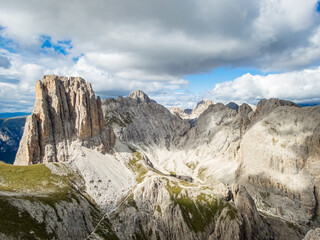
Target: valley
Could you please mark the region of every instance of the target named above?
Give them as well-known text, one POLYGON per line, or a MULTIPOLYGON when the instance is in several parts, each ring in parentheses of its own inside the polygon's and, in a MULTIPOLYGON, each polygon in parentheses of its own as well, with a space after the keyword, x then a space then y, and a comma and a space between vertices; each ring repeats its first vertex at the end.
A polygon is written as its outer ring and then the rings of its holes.
POLYGON ((320 225, 319 210, 320 188, 320 106, 302 107, 292 102, 277 99, 261 100, 255 110, 245 103, 236 108, 208 101, 200 102, 194 112, 172 111, 157 103, 141 91, 134 91, 127 97, 110 98, 102 100, 96 98, 91 85, 81 78, 48 75, 36 84, 36 99, 33 113, 27 117, 18 152, 13 166, 2 163, 0 167, 0 193, 2 222, 0 232, 0 238, 5 239, 140 239, 298 239, 318 234, 320 225), (233 200, 227 202, 226 195, 232 191, 233 200), (16 225, 20 231, 14 231, 16 225))

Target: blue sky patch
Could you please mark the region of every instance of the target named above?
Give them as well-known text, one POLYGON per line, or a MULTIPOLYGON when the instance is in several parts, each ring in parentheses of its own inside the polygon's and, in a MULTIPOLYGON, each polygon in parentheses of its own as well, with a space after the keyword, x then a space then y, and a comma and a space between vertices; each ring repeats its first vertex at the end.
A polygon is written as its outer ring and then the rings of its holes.
POLYGON ((237 78, 240 77, 245 74, 249 73, 253 75, 266 75, 268 74, 262 72, 257 69, 251 68, 238 68, 226 67, 222 67, 216 69, 211 72, 207 73, 191 75, 188 75, 188 76, 184 78, 189 81, 189 89, 192 89, 192 91, 199 93, 209 90, 214 88, 216 84, 221 83, 227 81, 232 81, 237 78))
POLYGON ((84 54, 80 54, 80 55, 72 58, 73 62, 76 63, 77 63, 80 57, 84 56, 84 54))
POLYGON ((2 32, 4 29, 5 28, 0 25, 0 48, 4 49, 10 52, 11 53, 17 53, 18 45, 19 44, 16 44, 13 40, 5 38, 2 36, 2 32))
POLYGON ((60 54, 67 55, 69 54, 68 50, 72 49, 72 41, 70 40, 60 40, 55 43, 50 36, 45 35, 41 35, 40 37, 41 43, 42 41, 41 50, 42 48, 41 52, 45 53, 47 52, 46 49, 50 49, 51 48, 56 52, 60 54))

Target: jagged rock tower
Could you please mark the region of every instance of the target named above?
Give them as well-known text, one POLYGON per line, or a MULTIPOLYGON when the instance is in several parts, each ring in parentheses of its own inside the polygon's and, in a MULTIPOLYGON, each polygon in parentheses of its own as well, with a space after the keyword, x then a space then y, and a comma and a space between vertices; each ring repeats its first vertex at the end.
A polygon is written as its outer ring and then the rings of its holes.
POLYGON ((76 144, 97 148, 101 152, 109 151, 113 144, 114 140, 114 136, 111 128, 105 126, 102 113, 100 96, 96 99, 90 83, 86 83, 85 80, 79 77, 61 77, 54 75, 47 75, 42 78, 42 82, 39 80, 36 85, 36 98, 33 113, 27 118, 23 136, 20 145, 14 164, 19 165, 53 162, 61 162, 70 160, 71 157, 72 147, 76 144))

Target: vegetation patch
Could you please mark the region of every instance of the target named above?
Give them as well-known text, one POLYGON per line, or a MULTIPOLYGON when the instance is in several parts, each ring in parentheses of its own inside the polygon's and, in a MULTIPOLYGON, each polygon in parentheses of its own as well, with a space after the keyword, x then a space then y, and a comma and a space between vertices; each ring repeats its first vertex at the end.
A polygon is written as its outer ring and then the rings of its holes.
POLYGON ((213 221, 215 216, 220 214, 224 208, 228 208, 227 216, 231 219, 235 219, 237 214, 237 210, 232 206, 228 203, 221 199, 214 197, 214 195, 210 195, 203 193, 200 194, 194 199, 188 196, 188 192, 183 193, 181 188, 178 184, 171 182, 171 185, 168 180, 167 185, 167 189, 175 206, 179 206, 184 220, 190 229, 191 229, 195 232, 203 232, 213 221))
POLYGON ((181 180, 180 184, 181 182, 181 186, 182 185, 186 187, 197 187, 197 185, 193 183, 187 181, 181 180))
POLYGON ((61 176, 53 174, 50 169, 43 164, 39 164, 26 166, 16 166, 7 164, 0 162, 0 191, 22 192, 31 193, 39 193, 43 192, 47 193, 58 192, 62 192, 70 189, 71 185, 69 178, 73 176, 61 176))
POLYGON ((188 163, 186 163, 186 166, 191 169, 194 170, 199 163, 198 160, 196 163, 192 162, 188 163))
POLYGON ((25 239, 57 239, 54 234, 48 234, 46 231, 46 226, 44 222, 42 223, 37 222, 28 212, 21 211, 17 208, 9 203, 9 197, 5 197, 1 196, 0 199, 0 232, 14 238, 25 239))
POLYGON ((198 173, 198 177, 202 180, 204 180, 205 176, 205 173, 207 169, 207 167, 201 167, 200 169, 199 167, 198 173))
POLYGON ((275 145, 277 145, 275 144, 279 141, 277 140, 273 137, 272 141, 274 146, 275 145))
POLYGON ((144 232, 141 224, 139 221, 139 225, 138 228, 134 234, 132 238, 135 240, 147 240, 149 239, 145 233, 144 232))
POLYGON ((136 174, 136 181, 139 183, 141 183, 145 177, 145 176, 148 171, 148 170, 144 163, 142 159, 142 157, 140 152, 137 151, 132 154, 132 158, 129 161, 129 166, 136 174))
POLYGON ((133 194, 131 194, 128 199, 127 202, 129 206, 134 207, 138 212, 138 208, 136 203, 133 197, 134 197, 133 194))
POLYGON ((171 185, 168 179, 167 181, 167 189, 170 194, 171 198, 171 200, 173 200, 177 198, 178 198, 179 195, 182 190, 182 188, 177 184, 173 184, 171 185))
MULTIPOLYGON (((112 225, 108 218, 104 218, 100 223, 95 233, 97 234, 104 239, 113 240, 119 240, 119 239, 116 234, 112 228, 112 225)), ((97 207, 92 203, 90 204, 91 210, 91 216, 93 220, 95 223, 96 224, 99 222, 102 216, 101 213, 97 207)))
POLYGON ((162 214, 161 206, 160 205, 156 205, 156 206, 155 210, 161 214, 162 214))

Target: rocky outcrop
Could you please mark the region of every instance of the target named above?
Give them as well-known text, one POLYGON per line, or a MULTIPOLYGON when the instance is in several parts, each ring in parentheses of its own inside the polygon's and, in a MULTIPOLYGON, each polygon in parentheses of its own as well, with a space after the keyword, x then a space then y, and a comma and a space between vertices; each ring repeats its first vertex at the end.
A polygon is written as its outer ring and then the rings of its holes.
POLYGON ((16 165, 21 165, 51 162, 61 162, 70 160, 72 149, 71 145, 76 141, 88 147, 94 147, 102 152, 109 151, 112 144, 112 131, 109 129, 105 130, 100 97, 96 99, 90 83, 86 83, 84 79, 77 77, 60 77, 53 75, 43 76, 42 82, 38 81, 36 85, 36 98, 33 113, 27 118, 24 132, 17 155, 15 162, 16 165))
POLYGON ((233 194, 235 206, 238 211, 240 211, 243 218, 243 229, 244 234, 243 239, 273 239, 274 237, 271 229, 266 222, 259 213, 251 196, 249 195, 244 186, 235 185, 233 189, 233 194))
POLYGON ((184 109, 177 107, 171 107, 170 106, 169 111, 174 115, 180 116, 183 119, 194 119, 196 120, 209 106, 213 104, 213 102, 212 101, 208 99, 205 99, 197 103, 196 107, 193 109, 184 109))
POLYGON ((171 107, 167 109, 174 115, 181 117, 183 119, 190 119, 192 110, 190 113, 184 111, 182 108, 174 106, 175 107, 171 107))
POLYGON ((239 150, 239 159, 241 166, 238 170, 239 181, 245 184, 249 192, 256 200, 259 208, 282 217, 290 221, 296 222, 303 225, 312 224, 314 217, 319 214, 319 172, 320 167, 319 156, 320 151, 319 142, 315 139, 319 140, 320 106, 303 108, 297 107, 289 102, 289 106, 279 106, 264 116, 260 121, 252 123, 242 138, 239 150))
POLYGON ((0 212, 1 216, 0 223, 0 239, 6 240, 11 239, 84 239, 94 230, 94 228, 101 219, 101 225, 105 227, 96 234, 96 239, 115 239, 116 237, 109 228, 110 224, 107 219, 102 219, 102 214, 99 208, 83 190, 83 179, 70 168, 68 163, 45 164, 47 165, 15 166, 5 164, 1 164, 0 179, 0 212), (14 184, 10 181, 14 178, 14 184))
MULTIPOLYGON (((189 130, 190 125, 188 120, 184 120, 177 116, 171 114, 169 110, 161 105, 153 101, 139 101, 131 96, 136 96, 136 91, 125 98, 119 97, 116 99, 111 98, 103 100, 102 107, 106 124, 112 126, 117 137, 124 142, 138 146, 146 146, 144 147, 155 145, 160 147, 169 148, 178 141, 179 136, 183 134, 189 130)), ((140 92, 138 96, 144 96, 143 99, 149 99, 146 94, 140 92)))
POLYGON ((236 110, 234 111, 238 112, 239 106, 239 105, 233 102, 230 102, 225 105, 231 109, 236 110))
POLYGON ((213 105, 213 102, 212 101, 208 99, 205 99, 197 103, 196 107, 193 109, 192 114, 197 118, 211 105, 213 105))
POLYGON ((149 98, 148 95, 146 95, 143 91, 139 90, 134 90, 136 91, 131 92, 128 97, 137 101, 137 103, 141 103, 143 102, 147 103, 151 102, 155 102, 155 101, 149 98))
POLYGON ((317 229, 313 229, 309 231, 303 239, 304 240, 319 240, 320 238, 320 228, 315 228, 317 229))
POLYGON ((252 117, 253 118, 258 118, 260 119, 270 113, 275 109, 278 107, 282 106, 295 107, 301 107, 293 102, 285 100, 281 100, 276 98, 272 98, 270 99, 263 99, 259 101, 254 114, 252 117))
POLYGON ((272 233, 266 221, 259 214, 252 200, 243 187, 236 194, 236 200, 235 205, 226 202, 222 197, 207 190, 202 190, 196 187, 185 187, 178 181, 159 176, 155 176, 146 179, 140 184, 134 190, 126 202, 112 214, 111 218, 114 229, 120 239, 137 239, 141 237, 148 239, 184 239, 188 240, 197 239, 218 239, 222 240, 227 239, 273 239, 272 233))

